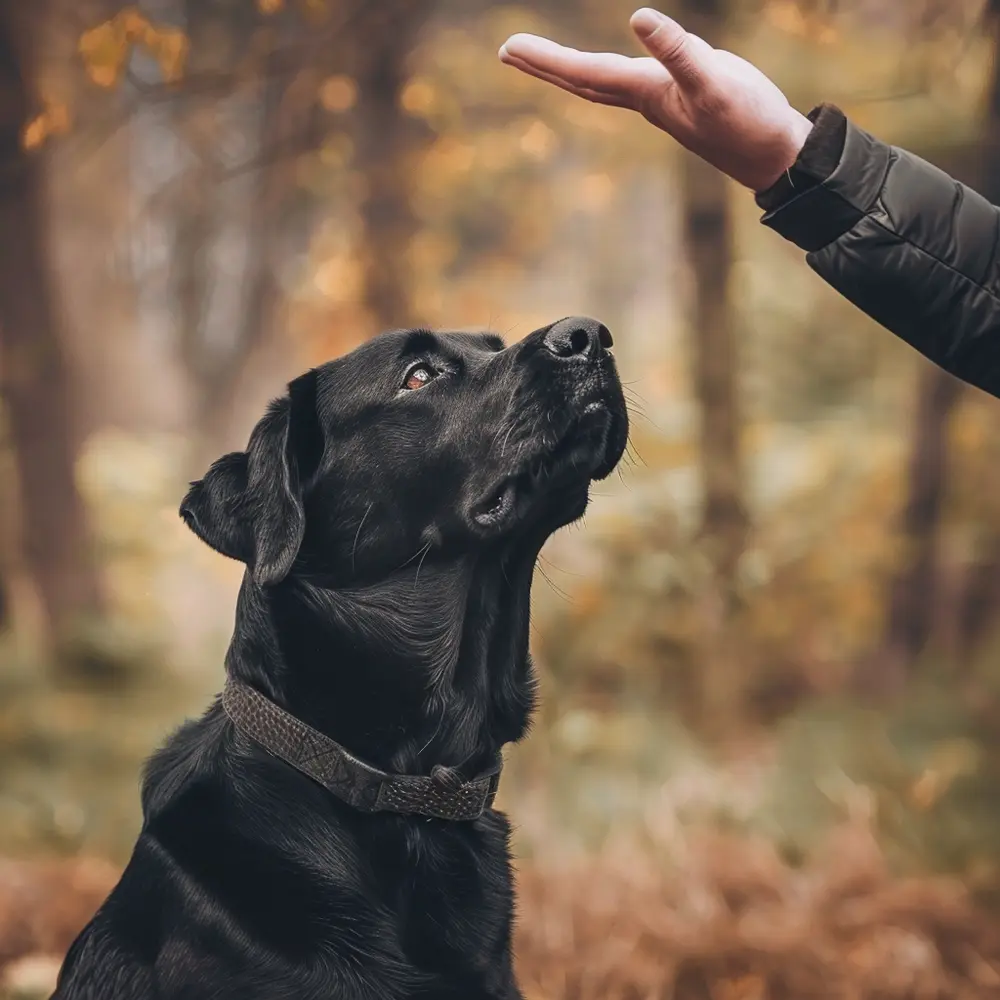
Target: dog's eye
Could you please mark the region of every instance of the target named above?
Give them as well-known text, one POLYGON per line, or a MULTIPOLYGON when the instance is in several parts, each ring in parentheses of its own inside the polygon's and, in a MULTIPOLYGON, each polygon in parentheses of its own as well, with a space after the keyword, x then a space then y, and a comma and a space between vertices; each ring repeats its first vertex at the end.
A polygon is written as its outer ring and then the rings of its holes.
POLYGON ((410 391, 419 389, 426 385, 440 374, 427 363, 419 363, 411 368, 407 373, 402 387, 410 391))

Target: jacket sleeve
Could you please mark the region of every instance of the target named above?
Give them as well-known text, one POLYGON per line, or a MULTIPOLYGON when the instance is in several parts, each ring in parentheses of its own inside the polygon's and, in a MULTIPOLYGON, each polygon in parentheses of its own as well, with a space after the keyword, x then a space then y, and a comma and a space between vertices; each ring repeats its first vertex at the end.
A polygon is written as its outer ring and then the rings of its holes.
POLYGON ((917 156, 881 142, 845 119, 837 109, 826 106, 813 112, 815 140, 806 143, 800 162, 775 188, 758 196, 758 203, 768 210, 761 221, 806 250, 809 265, 849 300, 938 365, 967 382, 1000 397, 1000 261, 998 255, 1000 212, 981 196, 917 156))

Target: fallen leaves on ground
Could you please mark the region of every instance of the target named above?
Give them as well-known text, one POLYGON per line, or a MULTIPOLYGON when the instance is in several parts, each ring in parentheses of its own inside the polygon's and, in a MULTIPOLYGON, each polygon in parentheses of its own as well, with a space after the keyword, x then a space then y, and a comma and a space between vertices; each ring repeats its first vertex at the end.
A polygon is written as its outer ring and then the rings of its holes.
MULTIPOLYGON (((667 865, 662 850, 622 840, 596 854, 538 860, 520 865, 516 950, 520 982, 528 1000, 823 1000, 987 1000, 1000 997, 1000 923, 976 905, 961 882, 943 878, 893 878, 872 834, 855 824, 837 831, 824 848, 801 867, 790 867, 769 844, 712 833, 689 837, 667 865)), ((11 996, 48 995, 64 950, 114 884, 117 869, 101 861, 85 858, 60 862, 0 862, 0 986, 11 996)))
POLYGON ((529 1000, 660 1000, 982 1000, 1000 996, 1000 924, 976 906, 960 882, 941 878, 893 879, 873 837, 864 827, 843 828, 804 867, 792 868, 768 844, 714 834, 693 837, 670 867, 653 850, 624 842, 595 856, 523 866, 519 879, 519 917, 516 946, 521 984, 529 1000))

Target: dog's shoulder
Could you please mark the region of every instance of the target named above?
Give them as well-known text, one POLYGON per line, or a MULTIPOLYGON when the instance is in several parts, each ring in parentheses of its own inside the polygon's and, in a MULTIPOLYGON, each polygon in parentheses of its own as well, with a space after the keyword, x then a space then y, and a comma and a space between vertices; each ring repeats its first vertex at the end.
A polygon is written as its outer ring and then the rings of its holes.
POLYGON ((91 1000, 89 977, 119 976, 123 986, 115 997, 187 996, 186 970, 197 969, 199 991, 218 974, 219 996, 280 998, 337 995, 384 1000, 408 995, 423 982, 399 943, 396 916, 382 903, 375 874, 365 860, 358 832, 335 815, 321 812, 332 803, 328 794, 244 738, 214 709, 175 732, 147 765, 143 785, 144 823, 130 860, 118 884, 76 944, 66 964, 65 983, 59 1000, 91 1000), (247 977, 236 991, 232 977, 234 967, 246 971, 247 977))
POLYGON ((143 814, 147 821, 169 806, 187 786, 217 771, 226 755, 230 726, 218 698, 201 717, 184 722, 147 761, 142 775, 142 802, 143 814))
POLYGON ((50 1000, 101 1000, 112 995, 119 1000, 148 1000, 156 995, 151 967, 144 964, 127 950, 112 929, 103 908, 76 939, 65 957, 56 990, 50 1000))
MULTIPOLYGON (((177 838, 178 828, 199 830, 187 810, 204 808, 210 799, 199 794, 200 782, 183 791, 174 806, 185 814, 171 819, 171 807, 140 834, 130 861, 117 887, 74 947, 79 952, 66 962, 66 989, 59 1000, 96 1000, 111 995, 127 1000, 146 1000, 208 995, 246 1000, 324 1000, 331 995, 386 1000, 408 996, 423 983, 396 941, 390 920, 379 920, 376 909, 348 898, 327 880, 324 888, 314 885, 295 861, 231 837, 228 825, 222 832, 221 849, 197 850, 191 841, 177 838), (123 984, 117 992, 87 992, 91 980, 123 984)), ((220 822, 218 813, 205 816, 208 825, 220 822)), ((200 829, 207 842, 213 840, 206 826, 200 829)))
MULTIPOLYGON (((457 974, 492 979, 494 969, 507 968, 512 888, 508 847, 509 825, 501 813, 491 811, 469 825, 358 814, 310 779, 279 761, 236 730, 217 704, 200 718, 182 726, 148 762, 143 783, 144 824, 131 859, 118 885, 76 947, 80 955, 67 965, 72 981, 82 982, 95 966, 123 978, 122 996, 184 995, 184 969, 197 968, 199 977, 223 976, 219 964, 248 971, 239 996, 278 998, 291 982, 298 983, 296 997, 310 996, 308 983, 340 984, 335 995, 387 999, 419 993, 430 978, 442 982, 457 974), (143 992, 142 970, 152 971, 159 993, 143 992)), ((87 1000, 87 992, 64 992, 59 1000, 87 1000)), ((218 995, 233 996, 231 972, 218 995)))

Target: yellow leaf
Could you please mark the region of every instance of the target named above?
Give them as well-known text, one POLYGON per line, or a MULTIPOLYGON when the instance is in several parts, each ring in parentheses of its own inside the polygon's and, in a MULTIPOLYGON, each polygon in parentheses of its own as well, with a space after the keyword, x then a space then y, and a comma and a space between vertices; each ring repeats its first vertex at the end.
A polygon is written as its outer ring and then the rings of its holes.
POLYGON ((581 185, 581 202, 589 210, 598 211, 606 207, 614 193, 615 185, 608 173, 590 173, 583 178, 581 185))
POLYGON ((795 3, 788 0, 780 0, 768 5, 765 10, 766 15, 773 25, 781 31, 794 36, 801 37, 805 36, 808 31, 807 21, 802 11, 795 3))
POLYGON ((421 78, 414 78, 407 82, 400 96, 400 105, 407 113, 417 116, 426 116, 432 112, 436 103, 436 93, 433 84, 428 80, 421 78))
POLYGON ((264 15, 271 15, 281 11, 284 6, 284 0, 257 0, 257 6, 260 13, 264 15))
POLYGON ((318 268, 313 278, 314 285, 323 297, 332 302, 341 303, 350 301, 360 293, 363 275, 359 261, 349 254, 340 253, 323 262, 318 268))
POLYGON ((182 76, 189 49, 189 41, 185 33, 180 29, 169 26, 155 26, 147 23, 141 38, 143 44, 158 63, 164 79, 169 82, 177 82, 182 76))
POLYGON ((520 145, 523 151, 534 158, 541 161, 547 159, 554 150, 556 143, 555 133, 541 120, 535 120, 520 139, 520 145))
POLYGON ((78 44, 78 51, 83 61, 87 74, 96 85, 107 88, 113 87, 119 79, 127 58, 129 49, 129 42, 126 36, 124 25, 120 15, 83 33, 78 44))
POLYGON ((341 75, 328 77, 320 86, 319 95, 320 104, 325 110, 333 112, 343 112, 348 110, 354 105, 357 95, 357 86, 354 80, 347 76, 341 75))
POLYGON ((172 83, 181 77, 188 52, 189 42, 183 31, 172 26, 154 25, 135 7, 125 7, 113 18, 84 33, 79 40, 78 49, 89 77, 96 85, 106 88, 114 87, 122 75, 133 43, 142 44, 158 62, 164 78, 172 83))
POLYGON ((319 152, 319 159, 326 167, 344 167, 350 160, 354 151, 353 144, 348 136, 341 134, 332 136, 325 140, 319 152))

